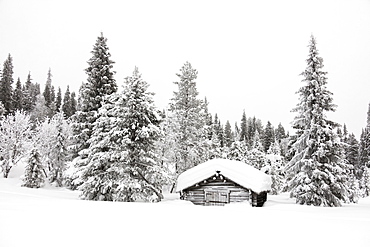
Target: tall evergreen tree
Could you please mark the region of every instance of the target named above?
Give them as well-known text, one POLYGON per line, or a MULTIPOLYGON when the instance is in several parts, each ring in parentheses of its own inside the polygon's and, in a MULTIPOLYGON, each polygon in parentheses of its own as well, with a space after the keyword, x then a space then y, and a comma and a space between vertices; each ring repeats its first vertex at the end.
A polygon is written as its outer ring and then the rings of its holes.
POLYGON ((275 130, 275 137, 276 139, 280 144, 281 140, 282 140, 287 137, 285 131, 285 130, 281 123, 279 123, 277 128, 275 130))
POLYGON ((345 147, 345 159, 346 159, 348 163, 352 165, 354 169, 353 173, 356 175, 357 179, 360 179, 361 177, 362 172, 358 164, 359 150, 359 143, 356 139, 354 134, 353 133, 349 135, 348 134, 348 138, 346 138, 345 147))
POLYGON ((213 135, 213 121, 212 114, 210 114, 208 108, 208 103, 209 105, 207 98, 205 97, 204 101, 205 113, 206 121, 205 125, 206 125, 207 136, 209 140, 211 140, 213 135))
POLYGON ((171 100, 170 105, 170 113, 173 114, 175 121, 170 129, 172 129, 176 142, 173 148, 175 155, 171 161, 175 166, 176 173, 178 174, 202 162, 208 158, 206 154, 208 148, 207 143, 208 139, 206 130, 205 129, 207 117, 206 119, 204 102, 198 98, 198 92, 196 86, 197 72, 188 61, 182 67, 179 74, 177 74, 179 81, 174 82, 178 87, 178 91, 174 92, 174 96, 171 100))
POLYGON ((213 126, 214 130, 215 135, 216 134, 220 144, 220 147, 223 147, 224 145, 225 139, 223 127, 221 124, 221 123, 220 119, 219 119, 217 114, 215 114, 214 122, 213 126))
POLYGON ((20 79, 21 78, 18 78, 14 92, 13 98, 14 102, 13 104, 14 110, 19 110, 19 111, 23 109, 23 94, 22 85, 20 79))
POLYGON ((0 83, 0 100, 3 104, 5 108, 6 112, 6 115, 13 112, 13 90, 12 85, 14 81, 13 78, 13 59, 10 54, 9 54, 3 65, 2 76, 0 83))
POLYGON ((246 114, 244 109, 243 112, 243 113, 241 121, 240 130, 240 141, 244 141, 244 142, 248 143, 250 139, 249 138, 247 131, 249 130, 247 130, 248 128, 247 123, 247 119, 246 114))
POLYGON ((72 92, 71 95, 71 105, 70 103, 71 107, 71 115, 74 115, 76 113, 77 109, 77 103, 76 96, 75 92, 72 92))
POLYGON ((31 76, 30 72, 27 77, 27 79, 23 88, 23 108, 26 112, 30 113, 33 108, 34 104, 33 98, 33 94, 32 89, 33 89, 31 76))
MULTIPOLYGON (((100 107, 105 96, 115 93, 117 90, 117 86, 116 81, 113 76, 116 73, 112 70, 114 62, 110 59, 111 55, 107 44, 107 40, 102 33, 97 39, 92 51, 92 56, 88 62, 88 68, 85 70, 88 76, 87 81, 81 85, 79 97, 79 111, 74 116, 74 124, 72 125, 75 143, 73 149, 76 154, 82 150, 88 148, 89 144, 87 142, 90 138, 93 124, 96 120, 97 112, 100 107)), ((84 156, 86 154, 80 153, 84 156)))
POLYGON ((346 124, 343 125, 342 141, 343 142, 345 142, 346 143, 349 137, 349 135, 346 124))
POLYGON ((260 136, 263 135, 263 127, 262 123, 260 119, 258 119, 254 116, 253 118, 249 117, 247 121, 247 127, 248 125, 247 134, 248 146, 249 148, 253 147, 254 143, 254 138, 257 131, 260 136))
POLYGON ((125 79, 125 85, 122 95, 114 94, 108 97, 104 102, 102 107, 99 111, 99 117, 94 124, 87 160, 87 164, 82 175, 84 182, 81 187, 83 199, 94 200, 125 201, 134 201, 138 199, 142 199, 148 201, 158 201, 162 199, 161 188, 163 181, 163 170, 155 153, 155 148, 154 143, 160 137, 161 133, 159 126, 160 120, 159 113, 154 106, 152 98, 153 93, 147 92, 148 84, 142 79, 136 67, 132 76, 125 79))
POLYGON ((62 105, 62 94, 61 89, 62 88, 58 87, 58 90, 55 103, 57 112, 60 112, 60 109, 62 105))
POLYGON ((52 87, 51 83, 52 81, 51 76, 52 78, 51 69, 49 68, 47 76, 47 80, 45 84, 45 88, 43 94, 47 108, 48 106, 49 108, 52 102, 52 97, 51 93, 52 87))
POLYGON ((366 167, 370 168, 370 103, 369 103, 367 115, 367 123, 366 127, 362 131, 360 139, 359 158, 359 165, 361 168, 361 170, 364 170, 365 166, 366 167))
POLYGON ((342 145, 335 131, 337 124, 327 119, 325 112, 334 111, 336 106, 333 103, 332 93, 326 87, 327 82, 326 73, 322 71, 323 65, 323 59, 319 56, 315 38, 311 36, 309 44, 309 52, 306 69, 302 74, 305 85, 300 88, 298 92, 300 97, 300 101, 294 111, 298 113, 293 123, 293 127, 297 130, 297 141, 292 145, 295 155, 286 167, 289 174, 289 180, 288 184, 291 191, 291 196, 296 198, 297 203, 302 204, 320 206, 340 206, 342 202, 348 202, 348 179, 346 174, 349 170, 349 166, 344 162, 342 145))
POLYGON ((71 102, 71 97, 69 87, 69 85, 68 84, 66 91, 64 95, 63 100, 62 110, 66 117, 68 118, 72 116, 73 114, 72 115, 71 102))
POLYGON ((232 142, 233 142, 233 135, 230 123, 228 120, 226 122, 224 131, 225 135, 225 146, 230 147, 232 142))
POLYGON ((50 118, 51 112, 50 108, 46 106, 46 102, 43 95, 39 94, 36 99, 35 105, 34 105, 32 110, 30 113, 31 118, 32 122, 43 122, 46 118, 50 118))
POLYGON ((263 142, 264 152, 266 153, 269 149, 272 144, 275 143, 275 136, 274 129, 270 121, 268 121, 266 126, 265 129, 263 138, 263 142))

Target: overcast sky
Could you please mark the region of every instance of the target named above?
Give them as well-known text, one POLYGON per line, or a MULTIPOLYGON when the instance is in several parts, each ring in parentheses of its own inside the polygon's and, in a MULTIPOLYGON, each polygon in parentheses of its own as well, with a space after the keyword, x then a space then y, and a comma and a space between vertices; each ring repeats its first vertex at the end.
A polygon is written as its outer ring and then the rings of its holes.
POLYGON ((156 105, 160 108, 166 107, 176 87, 173 82, 177 80, 176 74, 185 62, 189 61, 198 72, 197 86, 201 97, 207 97, 211 113, 217 113, 224 124, 228 120, 233 124, 240 121, 244 108, 247 116, 260 118, 265 126, 268 120, 276 127, 280 121, 287 130, 296 114, 290 112, 298 102, 298 97, 295 93, 303 84, 299 75, 306 67, 309 37, 312 33, 316 38, 320 55, 324 60, 324 71, 328 71, 328 89, 334 93, 334 103, 338 105, 337 111, 329 115, 331 119, 341 124, 346 123, 350 132, 354 132, 358 138, 366 123, 366 115, 370 98, 370 0, 346 1, 274 1, 173 1, 76 1, 0 0, 0 56, 1 68, 9 53, 13 56, 14 80, 20 79, 24 84, 29 70, 34 81, 39 82, 43 89, 49 67, 53 75, 52 82, 55 87, 61 86, 64 95, 67 84, 77 93, 82 81, 86 81, 85 69, 94 43, 102 31, 107 38, 116 74, 117 83, 121 86, 125 77, 130 75, 136 65, 144 78, 150 85, 150 90, 155 93, 156 105))

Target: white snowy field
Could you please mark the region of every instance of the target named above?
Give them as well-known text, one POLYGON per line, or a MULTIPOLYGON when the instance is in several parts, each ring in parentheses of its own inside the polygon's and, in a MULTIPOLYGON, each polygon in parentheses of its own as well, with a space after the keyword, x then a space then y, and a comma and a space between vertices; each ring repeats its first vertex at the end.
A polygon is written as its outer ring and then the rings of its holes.
POLYGON ((20 174, 20 168, 15 168, 8 179, 0 178, 0 247, 25 246, 169 246, 247 246, 251 244, 266 246, 370 246, 370 198, 361 199, 358 204, 345 205, 338 208, 331 208, 296 205, 292 199, 286 194, 275 196, 269 196, 265 206, 261 208, 252 208, 248 203, 232 204, 222 207, 211 207, 196 206, 189 202, 180 200, 177 194, 167 194, 165 200, 159 203, 137 203, 83 201, 78 198, 79 192, 49 186, 39 189, 33 189, 21 187, 20 174))

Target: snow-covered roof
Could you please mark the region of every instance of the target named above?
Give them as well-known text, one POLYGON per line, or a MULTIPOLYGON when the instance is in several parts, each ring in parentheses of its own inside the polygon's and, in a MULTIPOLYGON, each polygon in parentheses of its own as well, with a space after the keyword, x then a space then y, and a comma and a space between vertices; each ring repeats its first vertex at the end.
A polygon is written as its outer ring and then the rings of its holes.
POLYGON ((238 184, 255 192, 258 193, 271 190, 271 177, 255 168, 243 162, 239 161, 224 159, 212 159, 196 166, 184 172, 178 177, 177 182, 176 192, 179 192, 196 184, 216 174, 217 170, 224 176, 238 184))

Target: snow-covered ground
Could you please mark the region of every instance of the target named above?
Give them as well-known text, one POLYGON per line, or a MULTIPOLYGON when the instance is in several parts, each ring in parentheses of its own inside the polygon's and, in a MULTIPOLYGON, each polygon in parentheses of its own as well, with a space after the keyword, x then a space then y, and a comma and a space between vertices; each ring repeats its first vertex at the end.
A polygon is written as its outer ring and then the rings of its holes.
POLYGON ((370 198, 361 199, 358 204, 345 205, 338 208, 330 208, 296 205, 292 199, 286 194, 275 196, 268 196, 268 200, 262 208, 252 208, 248 203, 232 204, 222 207, 211 207, 196 206, 189 202, 180 200, 177 194, 167 194, 165 200, 159 203, 140 203, 104 202, 86 201, 78 199, 79 192, 48 186, 41 189, 32 189, 21 187, 21 182, 19 178, 21 168, 17 167, 11 172, 9 179, 0 178, 0 247, 25 246, 135 246, 247 246, 251 244, 266 246, 370 246, 370 198))

